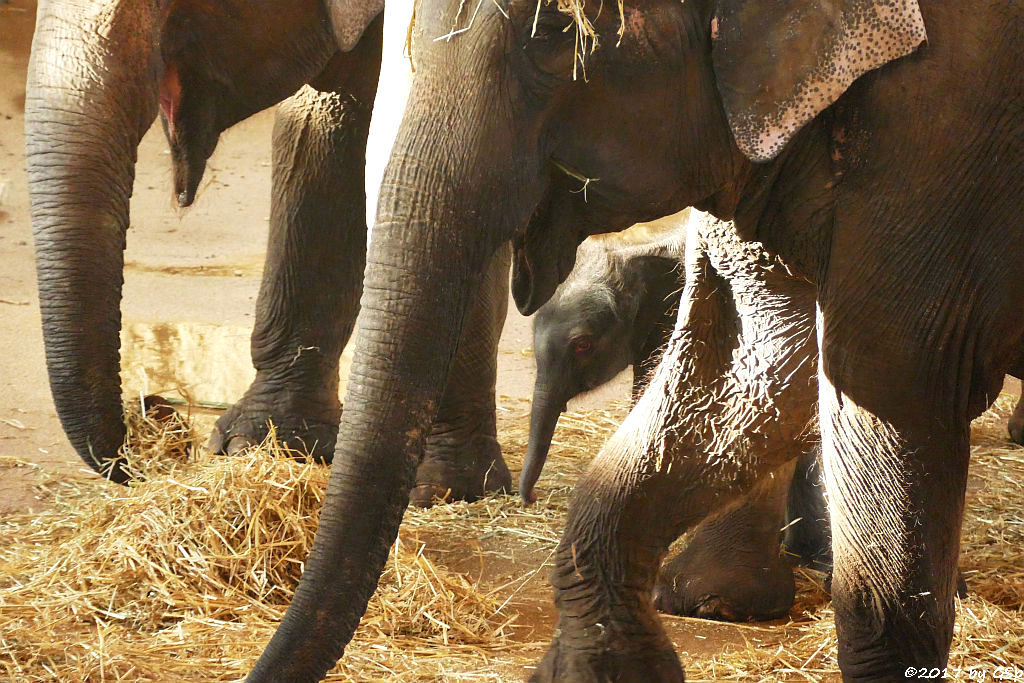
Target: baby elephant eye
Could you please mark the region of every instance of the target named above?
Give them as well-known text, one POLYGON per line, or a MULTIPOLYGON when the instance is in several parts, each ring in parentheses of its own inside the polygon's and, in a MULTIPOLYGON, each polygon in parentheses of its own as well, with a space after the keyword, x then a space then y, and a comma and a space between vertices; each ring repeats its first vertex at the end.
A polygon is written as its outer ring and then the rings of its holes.
POLYGON ((574 353, 577 355, 585 355, 591 353, 593 345, 590 339, 579 339, 574 342, 573 347, 574 353))

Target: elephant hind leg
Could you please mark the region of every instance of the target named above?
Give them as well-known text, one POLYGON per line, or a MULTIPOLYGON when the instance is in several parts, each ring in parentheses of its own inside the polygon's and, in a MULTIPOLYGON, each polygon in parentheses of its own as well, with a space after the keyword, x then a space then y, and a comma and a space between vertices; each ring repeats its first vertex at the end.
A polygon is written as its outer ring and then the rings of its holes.
POLYGON ((273 172, 269 239, 251 343, 252 357, 257 374, 248 391, 217 422, 209 444, 214 452, 231 453, 262 441, 272 423, 281 442, 329 463, 333 457, 341 408, 339 397, 339 358, 353 330, 359 309, 366 250, 364 170, 366 142, 380 61, 380 31, 369 30, 355 50, 334 57, 319 80, 323 92, 307 86, 278 107, 273 136, 273 172))

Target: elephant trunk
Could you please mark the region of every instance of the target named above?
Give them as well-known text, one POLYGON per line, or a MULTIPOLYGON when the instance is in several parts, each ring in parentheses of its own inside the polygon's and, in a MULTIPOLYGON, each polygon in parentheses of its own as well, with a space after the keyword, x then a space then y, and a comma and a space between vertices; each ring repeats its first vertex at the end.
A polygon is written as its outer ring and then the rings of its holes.
POLYGON ((155 43, 152 20, 110 4, 68 0, 40 3, 28 74, 26 105, 26 151, 43 333, 49 378, 57 413, 74 449, 94 469, 121 483, 128 478, 116 459, 124 439, 119 370, 119 340, 123 255, 138 143, 157 113, 152 47, 155 43))
POLYGON ((563 397, 553 394, 550 388, 539 382, 534 387, 530 419, 530 430, 527 451, 524 461, 519 483, 519 494, 525 502, 532 503, 536 501, 535 485, 545 464, 554 432, 560 415, 565 409, 566 402, 563 397))
MULTIPOLYGON (((247 680, 252 681, 319 681, 343 653, 374 591, 407 504, 424 444, 443 393, 462 326, 488 265, 502 240, 466 238, 481 232, 478 224, 466 225, 467 212, 451 179, 476 175, 446 168, 448 149, 424 149, 408 140, 406 119, 381 188, 377 219, 370 242, 353 359, 330 479, 315 541, 302 578, 283 621, 247 680)), ((439 147, 446 136, 417 130, 410 135, 439 147)))

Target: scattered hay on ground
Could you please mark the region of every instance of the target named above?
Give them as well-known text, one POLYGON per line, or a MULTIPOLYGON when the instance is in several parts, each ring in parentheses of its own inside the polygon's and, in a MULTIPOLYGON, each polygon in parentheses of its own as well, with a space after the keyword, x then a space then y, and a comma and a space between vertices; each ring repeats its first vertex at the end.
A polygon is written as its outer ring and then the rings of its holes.
MULTIPOLYGON (((269 638, 292 595, 312 541, 327 480, 327 468, 289 457, 272 437, 260 448, 233 458, 216 457, 196 449, 186 425, 175 421, 162 427, 135 416, 128 423, 144 445, 127 453, 129 465, 143 480, 126 488, 99 481, 69 484, 50 477, 45 485, 54 507, 40 514, 13 517, 0 525, 0 678, 13 681, 142 680, 235 680, 245 675, 269 638), (186 444, 194 455, 186 459, 186 444)), ((460 575, 434 565, 412 533, 401 534, 375 596, 337 676, 352 680, 384 679, 433 680, 454 668, 468 671, 497 659, 515 624, 516 613, 460 575)))
MULTIPOLYGON (((291 596, 309 548, 327 479, 327 469, 290 458, 272 439, 260 449, 230 459, 209 456, 180 425, 175 436, 140 435, 150 450, 134 449, 129 460, 145 481, 126 489, 95 480, 73 482, 48 476, 43 488, 52 509, 0 522, 0 678, 16 681, 185 680, 236 680, 243 677, 269 639, 291 596)), ((408 512, 384 577, 343 663, 330 676, 337 680, 522 680, 540 657, 554 627, 547 574, 575 481, 627 411, 622 402, 609 411, 564 414, 539 487, 540 503, 528 508, 511 495, 408 512)), ((976 423, 961 562, 971 595, 960 603, 949 669, 954 680, 967 680, 969 670, 993 672, 998 665, 1024 666, 1024 581, 1020 560, 1024 539, 1024 450, 1005 441, 1005 421, 1014 404, 1007 396, 976 423)), ((798 574, 798 598, 787 623, 724 625, 674 618, 664 619, 692 680, 838 681, 833 613, 817 572, 798 574), (705 636, 731 644, 698 650, 689 646, 705 636)), ((528 404, 504 400, 498 431, 513 471, 520 465, 528 434, 528 404)))

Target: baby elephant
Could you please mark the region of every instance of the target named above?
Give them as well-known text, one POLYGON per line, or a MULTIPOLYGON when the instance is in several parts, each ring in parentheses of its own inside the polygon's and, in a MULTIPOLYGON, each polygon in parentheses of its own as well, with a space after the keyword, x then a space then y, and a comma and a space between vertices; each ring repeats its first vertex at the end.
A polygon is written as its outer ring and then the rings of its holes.
POLYGON ((633 399, 639 396, 650 370, 655 367, 673 326, 683 279, 682 260, 686 218, 670 217, 667 229, 645 242, 626 241, 618 238, 590 238, 578 247, 575 267, 547 303, 536 312, 534 323, 534 348, 537 370, 530 421, 530 437, 519 485, 520 496, 528 503, 537 499, 533 489, 546 460, 555 426, 569 399, 607 383, 629 364, 633 365, 633 399))

